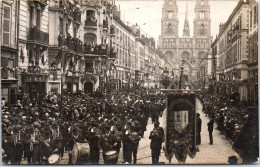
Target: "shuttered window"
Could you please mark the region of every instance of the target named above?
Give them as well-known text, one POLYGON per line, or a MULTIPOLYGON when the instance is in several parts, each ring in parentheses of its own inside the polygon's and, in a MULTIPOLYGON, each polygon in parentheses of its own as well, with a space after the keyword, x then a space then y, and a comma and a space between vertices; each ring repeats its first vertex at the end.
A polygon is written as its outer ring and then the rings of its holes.
POLYGON ((2 44, 5 45, 10 45, 10 32, 11 16, 10 18, 11 14, 11 7, 6 4, 4 4, 3 9, 4 9, 3 12, 4 12, 3 17, 3 33, 2 31, 3 36, 2 34, 3 39, 2 44))

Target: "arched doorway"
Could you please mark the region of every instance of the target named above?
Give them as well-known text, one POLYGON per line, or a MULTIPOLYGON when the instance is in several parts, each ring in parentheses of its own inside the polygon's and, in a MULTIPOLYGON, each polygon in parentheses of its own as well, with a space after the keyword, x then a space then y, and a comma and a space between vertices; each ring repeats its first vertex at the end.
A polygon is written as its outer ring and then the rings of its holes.
POLYGON ((92 93, 93 91, 94 86, 92 82, 85 82, 84 87, 84 93, 92 93))

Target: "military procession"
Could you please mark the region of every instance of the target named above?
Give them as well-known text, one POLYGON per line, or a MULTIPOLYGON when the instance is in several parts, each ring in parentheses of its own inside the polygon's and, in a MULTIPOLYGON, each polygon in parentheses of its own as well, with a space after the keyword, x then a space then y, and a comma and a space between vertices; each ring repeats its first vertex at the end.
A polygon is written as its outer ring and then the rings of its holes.
POLYGON ((105 164, 117 164, 119 152, 123 151, 123 158, 126 164, 138 163, 136 157, 139 142, 143 136, 147 126, 148 117, 152 116, 154 120, 158 120, 159 115, 161 115, 165 104, 164 98, 160 95, 149 95, 146 91, 140 90, 129 94, 125 92, 113 92, 109 94, 105 94, 100 92, 90 95, 81 94, 79 95, 63 97, 63 102, 58 94, 49 95, 37 101, 31 101, 24 99, 19 99, 15 105, 8 108, 2 106, 2 151, 4 164, 20 164, 23 159, 27 160, 28 164, 51 164, 56 163, 63 158, 65 151, 69 154, 68 164, 99 164, 100 153, 101 154, 105 164))
POLYGON ((135 2, 108 0, 7 0, 0 2, 1 18, 1 97, 2 165, 92 165, 104 164, 108 165, 123 164, 212 164, 246 164, 259 163, 258 64, 258 2, 254 0, 233 0, 228 3, 220 0, 196 0, 191 3, 187 0, 167 0, 157 1, 139 0, 135 2), (193 19, 193 29, 190 28, 191 15, 193 19), (179 29, 183 18, 183 32, 179 29), (160 13, 161 19, 154 20, 149 18, 157 18, 160 13), (212 5, 212 1, 220 2, 212 5))

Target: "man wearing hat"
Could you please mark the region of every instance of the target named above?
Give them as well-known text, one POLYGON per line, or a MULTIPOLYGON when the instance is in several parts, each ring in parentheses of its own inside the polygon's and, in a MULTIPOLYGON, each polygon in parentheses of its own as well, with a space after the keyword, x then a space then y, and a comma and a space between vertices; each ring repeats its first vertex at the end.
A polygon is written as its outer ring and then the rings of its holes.
POLYGON ((90 148, 90 153, 89 160, 91 164, 99 164, 100 152, 99 154, 98 145, 99 137, 100 137, 97 132, 97 128, 96 127, 92 127, 90 130, 90 134, 89 132, 87 138, 88 139, 90 148))
POLYGON ((212 132, 213 134, 214 119, 212 117, 208 123, 207 123, 209 134, 210 143, 208 144, 213 145, 213 137, 212 132))
POLYGON ((106 157, 105 153, 109 151, 116 150, 117 144, 117 140, 116 136, 111 133, 110 132, 110 127, 106 127, 104 130, 104 135, 101 136, 99 141, 98 144, 99 152, 102 153, 103 153, 104 164, 117 164, 116 159, 114 159, 108 160, 106 157))
POLYGON ((150 149, 151 147, 152 159, 152 163, 154 164, 158 164, 159 160, 160 153, 161 149, 161 146, 164 140, 164 132, 162 127, 159 127, 159 122, 155 122, 153 131, 151 131, 149 138, 151 140, 150 149))
POLYGON ((200 117, 200 114, 198 113, 196 113, 196 145, 200 145, 201 143, 201 133, 200 135, 201 131, 201 127, 202 121, 200 117))

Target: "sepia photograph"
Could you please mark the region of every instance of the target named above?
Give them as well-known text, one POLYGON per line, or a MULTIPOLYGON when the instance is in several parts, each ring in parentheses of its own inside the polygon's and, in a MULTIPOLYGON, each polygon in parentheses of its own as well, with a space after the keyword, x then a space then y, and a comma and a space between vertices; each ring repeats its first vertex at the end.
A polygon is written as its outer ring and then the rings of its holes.
POLYGON ((259 164, 258 47, 258 0, 0 0, 1 26, 0 44, 1 50, 1 121, 2 165, 135 165, 224 165, 259 164))

